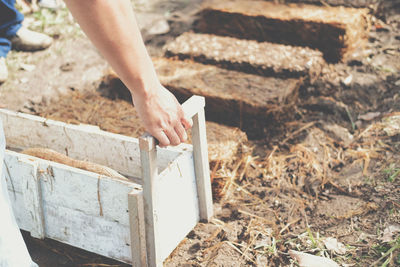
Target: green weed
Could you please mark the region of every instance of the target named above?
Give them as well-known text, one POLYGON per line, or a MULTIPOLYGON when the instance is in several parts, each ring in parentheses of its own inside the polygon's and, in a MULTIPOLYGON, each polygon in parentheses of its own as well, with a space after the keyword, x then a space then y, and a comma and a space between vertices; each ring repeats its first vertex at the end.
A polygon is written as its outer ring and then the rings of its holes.
MULTIPOLYGON (((372 266, 376 266, 385 267, 392 261, 392 259, 394 252, 396 252, 400 251, 400 236, 399 236, 394 240, 390 242, 386 245, 377 245, 372 248, 381 256, 381 257, 372 264, 372 266), (380 265, 378 265, 382 262, 384 262, 380 265)), ((400 258, 400 254, 398 254, 396 259, 394 259, 394 262, 399 263, 400 258)))
POLYGON ((396 179, 396 178, 400 176, 400 167, 395 167, 395 164, 392 163, 388 168, 384 169, 384 171, 383 171, 386 176, 388 181, 390 182, 394 182, 396 179))

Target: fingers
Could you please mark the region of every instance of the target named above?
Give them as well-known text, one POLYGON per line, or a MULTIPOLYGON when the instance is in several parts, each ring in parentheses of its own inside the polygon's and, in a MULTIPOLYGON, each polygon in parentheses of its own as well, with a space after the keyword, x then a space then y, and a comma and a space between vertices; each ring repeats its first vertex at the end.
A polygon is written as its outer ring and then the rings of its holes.
POLYGON ((181 119, 181 122, 185 129, 187 130, 191 128, 193 124, 193 122, 191 118, 185 118, 185 117, 181 119))
POLYGON ((185 128, 183 124, 179 123, 173 128, 166 130, 159 129, 153 136, 159 141, 159 146, 161 147, 165 147, 170 145, 175 146, 186 141, 188 137, 185 128))
POLYGON ((181 142, 181 140, 179 136, 174 128, 170 129, 164 130, 164 132, 167 136, 169 140, 169 145, 175 146, 180 144, 181 142))
POLYGON ((180 122, 175 128, 175 131, 178 135, 180 139, 180 142, 185 142, 187 139, 187 135, 186 131, 184 127, 180 122))
MULTIPOLYGON (((173 123, 169 123, 169 125, 164 125, 163 130, 161 130, 164 134, 160 137, 163 138, 163 141, 159 140, 160 146, 163 147, 170 145, 175 146, 186 141, 188 137, 186 131, 186 129, 190 129, 191 128, 193 123, 192 119, 188 119, 184 117, 184 114, 182 109, 181 108, 178 112, 180 118, 176 119, 175 122, 175 126, 173 126, 173 123), (166 139, 165 141, 165 136, 168 140, 168 143, 166 139)), ((156 136, 155 137, 158 139, 156 136)))
POLYGON ((154 133, 153 132, 153 136, 159 141, 159 146, 161 147, 165 147, 169 145, 170 145, 170 141, 166 134, 165 133, 161 128, 160 130, 154 133))
POLYGON ((161 102, 164 106, 161 106, 160 103, 156 103, 151 106, 156 108, 149 109, 150 105, 145 105, 145 112, 143 116, 151 118, 146 121, 151 123, 149 123, 146 128, 159 142, 159 147, 165 147, 170 145, 175 146, 186 141, 188 137, 187 136, 186 129, 190 129, 193 123, 191 119, 186 118, 183 110, 181 106, 173 95, 169 91, 165 91, 169 93, 163 98, 161 102), (169 102, 163 103, 163 100, 172 100, 169 102))

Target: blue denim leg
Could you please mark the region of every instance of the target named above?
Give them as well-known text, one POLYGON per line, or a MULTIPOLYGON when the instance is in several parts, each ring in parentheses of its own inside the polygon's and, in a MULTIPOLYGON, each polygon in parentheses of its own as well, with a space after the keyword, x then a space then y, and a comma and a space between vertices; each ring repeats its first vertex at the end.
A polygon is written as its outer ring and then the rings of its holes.
POLYGON ((0 58, 2 57, 6 57, 11 48, 11 43, 8 39, 4 37, 0 37, 0 58))
POLYGON ((11 42, 7 39, 15 35, 22 25, 21 24, 24 18, 24 17, 15 7, 15 0, 0 0, 0 57, 5 57, 11 48, 11 42))

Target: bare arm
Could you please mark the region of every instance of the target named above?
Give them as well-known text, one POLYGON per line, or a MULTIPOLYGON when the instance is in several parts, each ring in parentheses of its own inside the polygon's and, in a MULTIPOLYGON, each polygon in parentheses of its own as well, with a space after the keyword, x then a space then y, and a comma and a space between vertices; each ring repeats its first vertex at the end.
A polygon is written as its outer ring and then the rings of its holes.
POLYGON ((174 96, 160 84, 151 60, 146 49, 136 22, 130 0, 64 0, 71 12, 87 35, 103 55, 132 93, 133 101, 140 117, 147 131, 159 140, 161 146, 177 145, 187 139, 185 128, 190 128, 191 123, 185 118, 181 107, 174 96))

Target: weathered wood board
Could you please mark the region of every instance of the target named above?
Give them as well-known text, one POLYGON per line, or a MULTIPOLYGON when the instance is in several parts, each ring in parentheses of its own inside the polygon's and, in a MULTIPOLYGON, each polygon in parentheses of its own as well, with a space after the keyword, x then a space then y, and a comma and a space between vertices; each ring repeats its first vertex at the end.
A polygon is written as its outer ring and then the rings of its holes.
POLYGON ((164 47, 167 56, 182 59, 191 59, 202 63, 215 65, 225 68, 259 75, 286 78, 313 77, 318 76, 325 62, 320 51, 304 47, 297 47, 280 44, 265 42, 260 42, 223 36, 186 32, 181 35, 164 47))
MULTIPOLYGON (((130 232, 128 198, 128 193, 136 197, 141 194, 141 186, 137 184, 107 177, 11 151, 7 151, 5 158, 5 173, 11 200, 17 221, 20 228, 31 232, 40 226, 44 229, 44 237, 53 239, 93 252, 128 263, 132 263, 130 232), (41 188, 41 204, 43 211, 43 226, 35 217, 36 212, 27 208, 25 189, 26 185, 21 177, 29 177, 34 180, 35 172, 41 188)), ((163 171, 159 175, 156 182, 158 190, 155 199, 158 222, 160 256, 163 261, 199 221, 198 201, 192 153, 187 152, 179 156, 163 171)))
MULTIPOLYGON (((102 131, 97 127, 86 125, 74 125, 52 120, 49 120, 42 117, 0 109, 0 117, 3 121, 5 134, 8 147, 17 148, 21 150, 34 147, 39 147, 48 148, 76 159, 89 161, 107 166, 116 170, 123 174, 140 180, 141 174, 141 167, 138 140, 134 138, 102 131)), ((160 149, 158 151, 158 159, 159 169, 162 170, 179 155, 179 148, 160 149)))
POLYGON ((368 35, 369 25, 368 10, 342 7, 329 7, 299 4, 291 4, 285 5, 262 1, 233 0, 227 1, 209 0, 204 3, 204 9, 199 13, 200 18, 195 24, 196 31, 221 35, 264 41, 275 42, 292 45, 308 46, 322 51, 326 60, 330 62, 335 62, 351 58, 352 53, 357 51, 366 45, 368 35))
MULTIPOLYGON (((153 265, 147 255, 153 250, 157 252, 158 266, 170 254, 201 218, 209 219, 212 214, 212 200, 203 198, 211 196, 211 188, 204 184, 210 181, 209 173, 199 173, 198 168, 208 169, 208 161, 200 162, 195 153, 207 151, 205 142, 200 148, 197 139, 193 140, 194 146, 184 144, 178 147, 161 149, 154 146, 152 182, 151 188, 141 177, 148 171, 146 161, 140 154, 147 154, 139 144, 138 139, 105 132, 93 126, 71 125, 34 116, 4 110, 0 110, 0 117, 3 121, 7 144, 17 151, 27 148, 38 146, 60 151, 68 151, 69 155, 82 159, 106 163, 129 177, 134 177, 140 184, 126 179, 109 177, 9 150, 5 153, 5 175, 12 204, 19 227, 30 232, 34 236, 40 238, 49 238, 137 266, 153 265), (145 236, 152 231, 158 233, 157 238, 149 242, 145 242, 145 236), (117 158, 98 157, 95 153, 106 155, 111 149, 117 158), (131 161, 135 168, 118 163, 120 158, 131 161), (147 223, 150 217, 156 222, 150 230, 147 223), (150 213, 147 205, 150 201, 154 204, 150 213), (203 211, 205 205, 210 209, 205 215, 203 211), (146 194, 150 189, 152 194, 146 194), (161 157, 162 163, 158 164, 161 157)), ((194 116, 204 108, 204 99, 198 97, 191 99, 186 108, 194 116)), ((193 128, 200 129, 200 125, 204 125, 204 118, 193 128)))
POLYGON ((19 227, 24 230, 32 232, 38 225, 42 225, 44 230, 43 236, 93 252, 122 261, 131 262, 130 237, 128 206, 128 193, 138 194, 142 189, 136 184, 109 178, 56 163, 46 161, 8 150, 5 156, 5 175, 14 212, 19 227), (29 189, 26 183, 28 179, 38 181, 41 190, 40 197, 44 221, 37 220, 35 211, 28 208, 26 201, 29 189))

